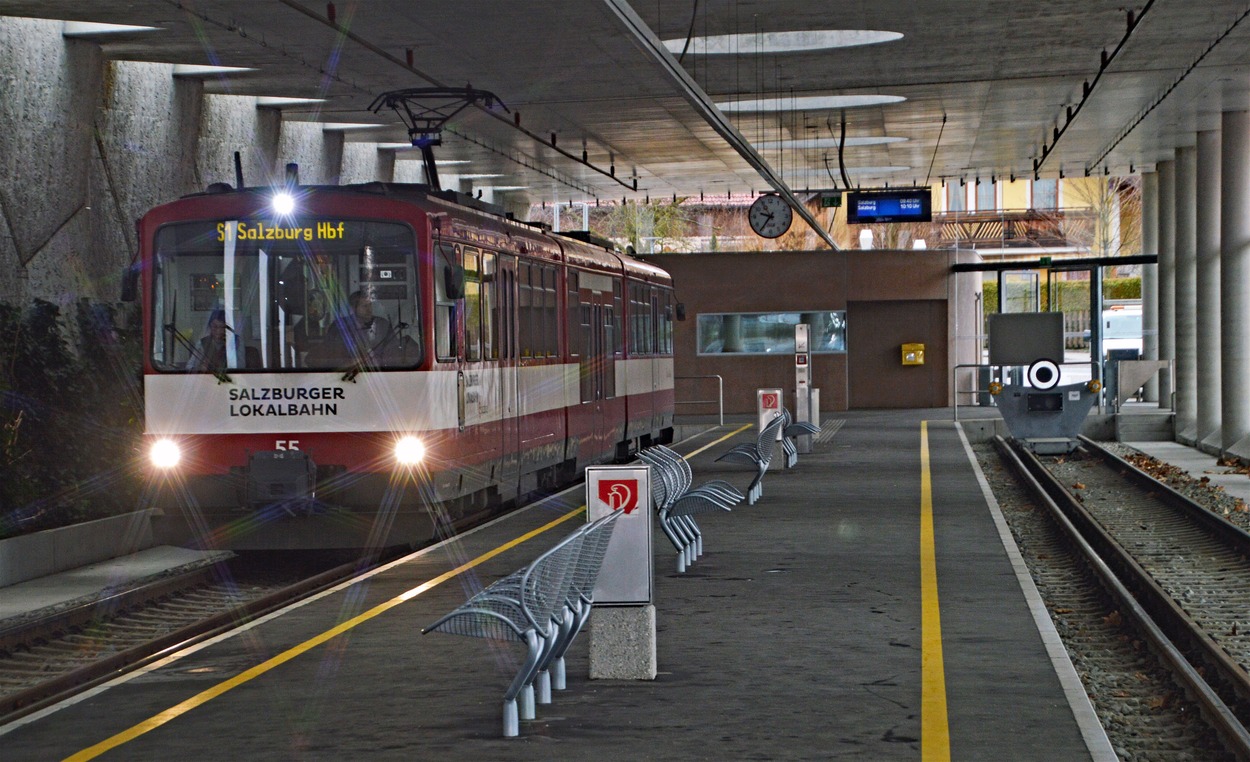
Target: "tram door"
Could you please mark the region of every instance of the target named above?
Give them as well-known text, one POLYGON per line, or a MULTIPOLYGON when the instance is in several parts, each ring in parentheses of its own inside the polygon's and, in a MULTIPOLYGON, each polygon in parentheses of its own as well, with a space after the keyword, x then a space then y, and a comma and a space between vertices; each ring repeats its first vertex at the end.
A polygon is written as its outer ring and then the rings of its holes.
POLYGON ((500 254, 498 258, 496 281, 495 327, 499 350, 498 370, 501 400, 500 413, 500 427, 502 454, 498 481, 502 498, 509 499, 515 495, 519 485, 519 468, 520 464, 518 416, 519 411, 517 307, 516 277, 518 260, 513 256, 500 254))

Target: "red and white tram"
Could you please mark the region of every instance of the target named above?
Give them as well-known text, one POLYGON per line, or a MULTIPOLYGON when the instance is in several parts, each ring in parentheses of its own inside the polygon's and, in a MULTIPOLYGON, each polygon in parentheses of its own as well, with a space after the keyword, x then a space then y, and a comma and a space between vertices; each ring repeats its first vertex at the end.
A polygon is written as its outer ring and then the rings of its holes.
POLYGON ((467 197, 417 186, 377 183, 358 186, 235 190, 226 185, 155 208, 139 221, 142 300, 145 317, 145 413, 149 452, 166 528, 192 542, 231 548, 371 547, 419 542, 535 490, 572 482, 586 465, 625 457, 642 445, 671 440, 673 415, 672 284, 666 272, 594 243, 556 234, 497 215, 467 197))

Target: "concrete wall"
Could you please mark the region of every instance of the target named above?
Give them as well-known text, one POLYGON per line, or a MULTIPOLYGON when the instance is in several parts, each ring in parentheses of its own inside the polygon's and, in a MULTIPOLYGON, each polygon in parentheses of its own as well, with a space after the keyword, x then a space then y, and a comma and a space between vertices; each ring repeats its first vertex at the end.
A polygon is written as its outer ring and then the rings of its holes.
POLYGON ((241 151, 246 184, 255 186, 282 180, 287 162, 299 163, 301 183, 312 184, 358 183, 393 179, 393 154, 363 142, 344 144, 343 134, 309 122, 284 122, 278 108, 259 107, 255 97, 205 94, 199 78, 176 76, 169 64, 107 60, 95 42, 63 38, 63 22, 0 17, 0 123, 7 126, 0 134, 0 301, 24 307, 38 297, 67 307, 82 298, 109 303, 118 299, 121 272, 136 251, 134 221, 151 207, 202 189, 211 182, 235 183, 233 153, 241 151))
POLYGON ((150 509, 129 514, 41 532, 0 540, 0 588, 146 549, 154 546, 150 509))
POLYGON ((58 22, 6 19, 0 37, 0 123, 12 128, 0 131, 0 299, 7 301, 37 297, 65 303, 68 292, 77 291, 79 278, 73 270, 60 278, 60 265, 67 259, 82 261, 90 249, 92 200, 90 196, 95 112, 103 82, 103 61, 96 46, 62 39, 58 22))

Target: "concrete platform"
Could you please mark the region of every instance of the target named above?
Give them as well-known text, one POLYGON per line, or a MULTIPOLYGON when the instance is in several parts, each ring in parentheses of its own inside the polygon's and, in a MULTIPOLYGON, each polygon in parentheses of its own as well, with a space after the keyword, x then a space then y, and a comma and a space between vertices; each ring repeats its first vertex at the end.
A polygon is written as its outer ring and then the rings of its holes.
POLYGON ((1250 477, 1229 467, 1218 465, 1217 457, 1190 446, 1174 442, 1148 441, 1132 441, 1124 443, 1157 459, 1177 467, 1186 472, 1195 479, 1208 478, 1212 487, 1222 487, 1226 494, 1239 498, 1250 505, 1250 477))
POLYGON ((18 620, 55 610, 92 602, 108 591, 137 582, 146 582, 184 573, 230 558, 233 553, 217 551, 209 552, 169 546, 157 546, 131 554, 0 588, 0 630, 18 620))
MULTIPOLYGON (((549 501, 381 569, 363 582, 327 593, 64 704, 0 729, 5 760, 108 757, 120 759, 553 759, 855 759, 1064 760, 1113 758, 1062 673, 1065 658, 1034 620, 1041 604, 1026 598, 967 449, 947 410, 849 413, 835 436, 800 458, 797 468, 767 474, 760 503, 701 518, 706 554, 684 575, 674 573, 674 549, 657 530, 654 540, 659 675, 653 681, 587 680, 586 636, 570 653, 569 686, 513 739, 500 738, 500 700, 518 665, 519 646, 418 631, 496 577, 519 568, 582 521, 579 493, 549 501)), ((696 479, 725 478, 744 488, 751 475, 741 466, 712 463, 714 456, 752 435, 735 423, 678 446, 684 454, 711 445, 693 458, 696 479)))

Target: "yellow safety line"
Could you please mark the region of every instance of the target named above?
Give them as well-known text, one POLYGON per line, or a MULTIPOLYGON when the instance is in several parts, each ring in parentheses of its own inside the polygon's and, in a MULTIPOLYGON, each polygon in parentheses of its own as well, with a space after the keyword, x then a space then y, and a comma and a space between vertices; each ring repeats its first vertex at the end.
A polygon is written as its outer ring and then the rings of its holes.
POLYGON ((241 673, 99 743, 66 758, 66 762, 93 759, 103 753, 128 742, 257 677, 456 576, 582 513, 586 509, 584 505, 542 526, 537 528, 399 595, 241 673))
POLYGON ((922 662, 921 743, 922 759, 926 762, 950 762, 949 734, 935 553, 932 494, 927 421, 921 421, 921 510, 920 533, 922 622, 922 662))
POLYGON ((683 459, 689 459, 737 434, 754 426, 754 423, 748 423, 712 442, 684 456, 683 459))
MULTIPOLYGON (((67 757, 65 762, 77 762, 93 759, 110 750, 133 740, 318 646, 480 564, 581 514, 586 509, 584 505, 542 526, 541 526, 397 596, 265 661, 101 742, 67 757)), ((754 425, 748 424, 683 457, 690 458, 754 425)))

